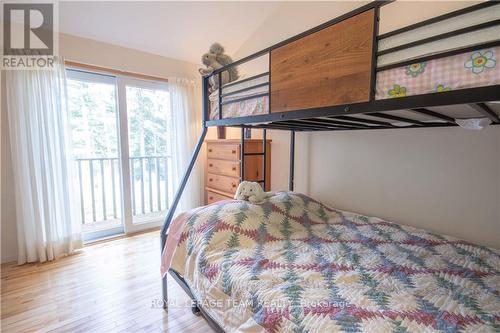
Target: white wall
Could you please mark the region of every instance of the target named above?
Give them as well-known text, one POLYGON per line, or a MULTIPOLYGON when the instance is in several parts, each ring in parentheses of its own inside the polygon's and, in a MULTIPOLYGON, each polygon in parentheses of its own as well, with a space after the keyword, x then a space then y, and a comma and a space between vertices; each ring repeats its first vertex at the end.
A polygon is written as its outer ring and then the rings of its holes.
POLYGON ((310 153, 309 180, 309 194, 334 207, 380 217, 401 223, 456 236, 479 243, 500 248, 500 127, 496 126, 480 131, 474 131, 455 128, 407 129, 313 134, 309 143, 310 153))
MULTIPOLYGON (((173 76, 189 78, 199 80, 198 65, 183 61, 168 58, 148 53, 65 34, 60 34, 60 53, 65 59, 88 64, 163 77, 173 76)), ((17 255, 15 198, 13 191, 14 187, 10 154, 10 146, 8 128, 8 121, 5 97, 5 84, 2 85, 1 134, 1 262, 16 260, 17 255)), ((4 75, 2 71, 2 84, 4 82, 4 75)), ((201 126, 201 112, 200 114, 200 128, 201 126)))
MULTIPOLYGON (((500 126, 480 131, 468 131, 459 128, 355 131, 350 132, 298 134, 296 140, 296 190, 304 192, 334 207, 388 219, 401 223, 455 236, 489 246, 500 248, 500 126)), ((265 21, 237 52, 234 58, 238 59, 330 19, 361 5, 353 2, 314 2, 310 3, 286 2, 265 21)), ((381 33, 473 4, 469 2, 433 2, 431 6, 421 2, 396 2, 382 8, 380 27, 381 33)), ((269 136, 273 140, 272 153, 272 189, 286 189, 288 185, 288 162, 289 132, 271 131, 269 136)))

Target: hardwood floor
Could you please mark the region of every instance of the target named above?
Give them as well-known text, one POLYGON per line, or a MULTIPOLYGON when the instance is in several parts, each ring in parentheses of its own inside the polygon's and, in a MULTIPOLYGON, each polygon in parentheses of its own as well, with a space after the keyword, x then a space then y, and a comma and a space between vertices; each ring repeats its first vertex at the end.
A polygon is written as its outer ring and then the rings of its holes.
POLYGON ((1 332, 8 332, 152 332, 213 332, 204 319, 192 314, 189 306, 189 299, 176 282, 169 278, 169 299, 178 306, 168 308, 168 313, 161 308, 161 284, 159 269, 160 249, 158 231, 87 246, 75 255, 44 264, 30 264, 18 266, 14 263, 2 265, 1 278, 1 332))

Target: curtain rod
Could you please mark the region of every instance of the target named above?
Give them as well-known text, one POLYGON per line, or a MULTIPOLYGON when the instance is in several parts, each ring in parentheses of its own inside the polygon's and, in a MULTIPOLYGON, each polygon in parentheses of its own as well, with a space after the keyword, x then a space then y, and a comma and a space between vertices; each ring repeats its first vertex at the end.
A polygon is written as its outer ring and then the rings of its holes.
POLYGON ((132 72, 121 70, 114 69, 105 67, 87 64, 66 60, 65 65, 70 67, 74 67, 91 71, 96 71, 103 72, 116 75, 122 75, 141 79, 146 80, 151 80, 155 81, 168 82, 168 79, 160 77, 149 75, 132 72))

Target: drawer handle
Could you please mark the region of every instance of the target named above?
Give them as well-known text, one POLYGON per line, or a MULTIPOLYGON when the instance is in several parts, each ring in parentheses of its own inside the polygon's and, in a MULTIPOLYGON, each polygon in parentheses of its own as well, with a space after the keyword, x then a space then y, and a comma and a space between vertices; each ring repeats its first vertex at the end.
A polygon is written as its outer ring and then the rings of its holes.
POLYGON ((233 188, 236 187, 236 184, 233 183, 232 186, 233 188))
POLYGON ((211 154, 212 150, 213 149, 208 149, 208 153, 209 151, 211 154))
POLYGON ((233 166, 232 171, 236 171, 236 167, 234 167, 233 166))
POLYGON ((214 180, 211 178, 209 178, 209 181, 212 182, 214 180))
POLYGON ((213 167, 213 163, 212 165, 210 162, 209 167, 213 167))
POLYGON ((236 150, 232 150, 232 154, 236 154, 236 150))
POLYGON ((209 200, 213 200, 213 197, 211 196, 210 195, 209 200))

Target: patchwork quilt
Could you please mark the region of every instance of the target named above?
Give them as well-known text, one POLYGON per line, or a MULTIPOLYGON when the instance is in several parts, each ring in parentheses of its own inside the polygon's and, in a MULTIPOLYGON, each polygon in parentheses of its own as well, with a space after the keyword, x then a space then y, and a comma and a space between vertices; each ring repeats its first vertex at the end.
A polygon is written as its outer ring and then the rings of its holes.
POLYGON ((500 332, 500 251, 453 238, 374 218, 329 208, 305 195, 289 192, 280 192, 263 203, 256 205, 241 201, 224 201, 195 211, 187 218, 170 267, 182 274, 196 297, 212 317, 228 332, 500 332))

